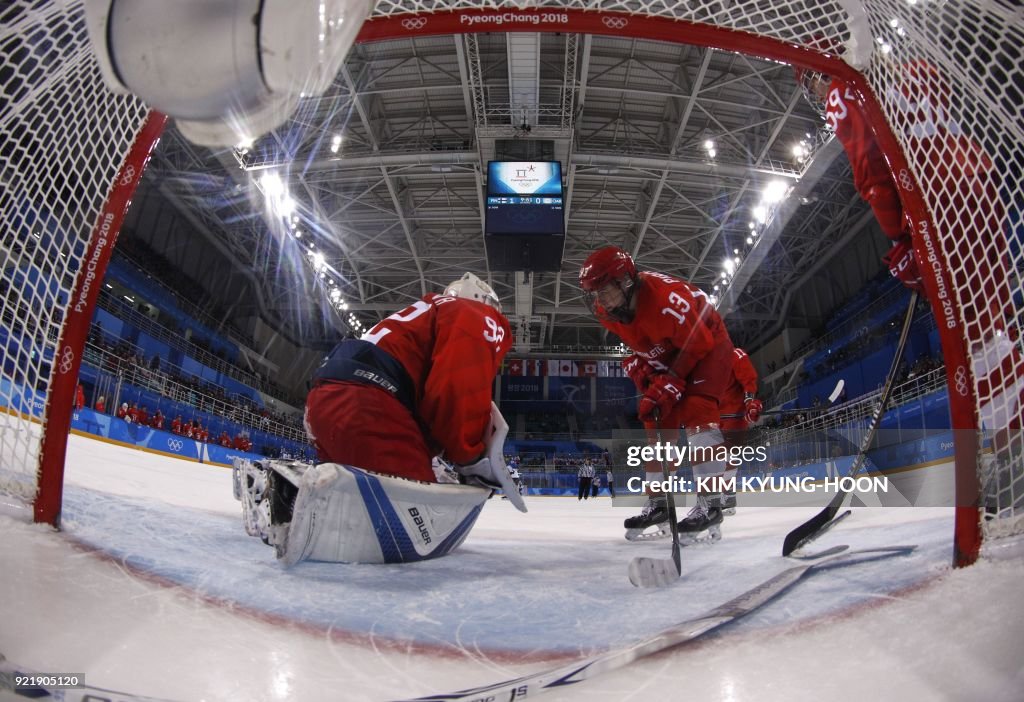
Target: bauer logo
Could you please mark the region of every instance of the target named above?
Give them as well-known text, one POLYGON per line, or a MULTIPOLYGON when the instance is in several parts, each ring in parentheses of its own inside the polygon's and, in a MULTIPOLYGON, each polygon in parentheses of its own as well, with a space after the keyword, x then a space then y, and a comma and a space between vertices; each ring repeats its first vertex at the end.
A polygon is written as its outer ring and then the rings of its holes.
POLYGON ((408 512, 414 523, 417 527, 424 544, 430 544, 432 541, 429 531, 426 526, 424 518, 420 514, 417 508, 413 507, 409 507, 408 512))

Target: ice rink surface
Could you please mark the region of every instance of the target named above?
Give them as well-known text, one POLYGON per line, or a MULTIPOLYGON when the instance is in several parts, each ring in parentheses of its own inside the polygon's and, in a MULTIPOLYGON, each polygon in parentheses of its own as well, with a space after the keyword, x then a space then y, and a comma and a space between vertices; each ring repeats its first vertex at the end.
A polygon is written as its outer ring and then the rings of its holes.
MULTIPOLYGON (((229 470, 148 454, 72 435, 67 463, 63 534, 0 515, 0 651, 10 662, 42 673, 85 672, 88 685, 173 700, 384 700, 448 692, 499 681, 632 643, 674 623, 704 613, 795 564, 779 556, 783 535, 816 510, 803 508, 746 508, 724 522, 722 542, 683 550, 683 578, 671 587, 644 591, 630 586, 626 569, 633 556, 669 557, 667 541, 632 544, 623 540, 621 522, 637 510, 612 506, 606 496, 580 503, 571 498, 530 498, 528 515, 516 512, 506 501, 491 499, 465 545, 446 558, 413 564, 379 566, 304 563, 287 571, 276 562, 272 549, 244 533, 229 470)), ((861 508, 819 542, 820 548, 848 543, 853 549, 911 543, 920 545, 914 554, 815 574, 752 615, 690 643, 593 680, 546 694, 545 700, 997 700, 1024 700, 1024 564, 1018 543, 998 549, 1010 553, 960 571, 951 570, 952 510, 916 508, 861 508)))

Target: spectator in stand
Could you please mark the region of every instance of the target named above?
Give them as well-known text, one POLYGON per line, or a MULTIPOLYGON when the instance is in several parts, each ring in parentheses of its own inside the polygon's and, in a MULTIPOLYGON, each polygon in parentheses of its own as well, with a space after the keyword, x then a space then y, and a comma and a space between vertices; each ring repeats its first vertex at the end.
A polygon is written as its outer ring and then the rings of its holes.
POLYGON ((116 417, 120 418, 128 422, 132 421, 129 415, 129 407, 127 402, 121 404, 121 406, 116 413, 116 417))
POLYGON ((84 389, 81 383, 78 383, 76 387, 74 405, 75 410, 82 410, 85 405, 85 400, 84 389))
POLYGON ((164 428, 165 419, 160 409, 157 409, 151 419, 150 424, 151 427, 158 430, 163 430, 164 428))
POLYGON ((100 395, 94 405, 95 412, 106 414, 106 409, 105 396, 100 395))
POLYGON ((172 433, 179 435, 183 434, 183 427, 182 418, 179 413, 172 422, 171 425, 171 429, 172 433))
POLYGON ((231 439, 226 430, 225 430, 220 433, 218 438, 218 442, 220 446, 227 448, 231 447, 232 443, 231 439))
POLYGON ((148 426, 150 423, 150 417, 147 406, 143 405, 138 411, 138 416, 137 420, 139 424, 148 426))
POLYGON ((139 419, 139 411, 136 403, 131 403, 127 413, 129 420, 133 423, 138 423, 139 419))

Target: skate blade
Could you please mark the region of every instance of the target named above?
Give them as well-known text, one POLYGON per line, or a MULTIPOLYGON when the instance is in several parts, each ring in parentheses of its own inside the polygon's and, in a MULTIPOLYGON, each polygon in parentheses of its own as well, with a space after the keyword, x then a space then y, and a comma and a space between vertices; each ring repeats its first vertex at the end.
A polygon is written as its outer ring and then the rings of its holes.
MULTIPOLYGON (((667 522, 661 525, 657 525, 657 531, 648 531, 637 529, 627 529, 625 536, 626 540, 633 542, 658 540, 671 537, 671 532, 667 522)), ((645 529, 650 529, 653 527, 648 527, 645 529)))
POLYGON ((722 511, 723 516, 734 516, 736 513, 736 507, 730 507, 728 508, 724 508, 722 511))
POLYGON ((678 537, 678 543, 680 547, 699 545, 710 545, 722 539, 722 535, 720 525, 713 525, 703 532, 687 533, 680 533, 678 537))

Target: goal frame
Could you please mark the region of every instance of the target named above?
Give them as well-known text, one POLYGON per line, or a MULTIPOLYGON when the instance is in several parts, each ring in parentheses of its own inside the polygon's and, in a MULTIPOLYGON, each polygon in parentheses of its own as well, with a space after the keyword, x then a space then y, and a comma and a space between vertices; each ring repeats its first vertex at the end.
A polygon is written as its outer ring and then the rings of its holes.
MULTIPOLYGON (((980 440, 976 386, 969 357, 960 302, 955 294, 940 300, 939 291, 954 290, 949 256, 908 160, 865 76, 833 54, 821 53, 785 40, 703 23, 648 14, 547 5, 505 9, 493 7, 420 12, 404 10, 398 3, 380 3, 376 14, 364 24, 355 42, 364 43, 411 37, 488 32, 560 32, 646 39, 738 52, 817 71, 841 78, 861 97, 869 123, 888 162, 903 203, 914 222, 914 247, 919 260, 930 262, 922 268, 926 295, 940 323, 939 335, 945 359, 956 468, 954 562, 958 567, 972 563, 978 556, 982 540, 979 465, 980 440), (466 15, 509 14, 498 24, 464 22, 466 15), (539 15, 558 15, 558 22, 535 21, 539 15), (953 315, 943 313, 953 304, 953 315)), ((151 112, 135 139, 129 155, 120 168, 92 231, 73 289, 66 319, 60 331, 43 418, 43 430, 37 475, 38 491, 32 508, 35 521, 60 526, 64 466, 73 400, 84 347, 100 286, 92 283, 101 281, 129 204, 167 120, 161 113, 151 112)))
POLYGON ((866 118, 886 158, 905 210, 913 218, 913 245, 919 261, 932 261, 921 269, 926 296, 937 319, 948 320, 938 328, 945 362, 951 421, 954 437, 955 483, 955 513, 953 563, 958 567, 976 562, 982 543, 979 465, 981 445, 977 415, 978 403, 959 302, 954 294, 940 300, 939 291, 954 290, 948 258, 912 168, 865 76, 839 57, 766 36, 684 20, 638 14, 546 6, 542 8, 504 9, 470 9, 425 13, 395 14, 366 21, 355 42, 360 43, 415 37, 492 31, 581 33, 662 41, 735 52, 787 63, 841 79, 860 96, 866 118), (499 24, 464 21, 465 16, 505 15, 499 24), (552 23, 543 19, 553 14, 566 16, 567 22, 552 23))

